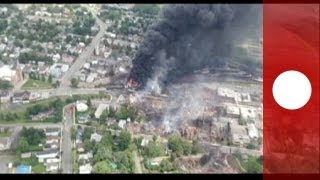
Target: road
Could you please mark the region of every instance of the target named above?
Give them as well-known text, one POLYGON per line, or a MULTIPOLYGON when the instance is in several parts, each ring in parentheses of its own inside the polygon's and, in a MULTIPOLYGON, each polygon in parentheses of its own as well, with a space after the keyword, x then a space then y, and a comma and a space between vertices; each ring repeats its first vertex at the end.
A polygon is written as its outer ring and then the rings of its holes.
POLYGON ((142 173, 142 169, 140 159, 136 151, 134 151, 133 154, 136 168, 135 173, 137 173, 141 174, 142 173))
POLYGON ((79 95, 95 94, 99 94, 100 91, 104 91, 107 89, 103 88, 75 88, 67 87, 63 89, 63 91, 60 89, 51 89, 33 90, 28 90, 29 92, 42 93, 48 93, 50 97, 58 96, 62 96, 79 95))
POLYGON ((215 144, 208 142, 202 142, 204 146, 208 147, 210 149, 214 149, 214 150, 218 149, 222 152, 228 154, 236 153, 239 152, 240 154, 244 154, 258 157, 263 155, 263 152, 258 150, 242 148, 240 147, 229 146, 225 146, 217 144, 215 144))
POLYGON ((44 128, 56 128, 61 127, 62 124, 60 123, 18 123, 14 124, 0 124, 0 127, 12 127, 12 128, 25 126, 26 127, 44 128))
POLYGON ((71 105, 64 107, 64 116, 65 120, 63 124, 62 141, 62 173, 65 174, 69 174, 73 173, 72 168, 73 168, 72 153, 72 146, 71 133, 71 129, 73 125, 74 121, 74 107, 71 105), (70 108, 71 106, 71 110, 70 108))
POLYGON ((70 86, 70 81, 73 75, 80 70, 82 66, 86 63, 86 60, 90 59, 91 54, 92 55, 95 48, 100 42, 101 39, 104 35, 106 31, 107 27, 107 25, 102 21, 94 14, 95 19, 96 17, 96 22, 99 26, 100 27, 99 31, 94 38, 93 38, 91 42, 79 56, 74 63, 70 68, 63 76, 60 80, 61 83, 59 89, 58 87, 58 91, 65 91, 66 88, 70 86))

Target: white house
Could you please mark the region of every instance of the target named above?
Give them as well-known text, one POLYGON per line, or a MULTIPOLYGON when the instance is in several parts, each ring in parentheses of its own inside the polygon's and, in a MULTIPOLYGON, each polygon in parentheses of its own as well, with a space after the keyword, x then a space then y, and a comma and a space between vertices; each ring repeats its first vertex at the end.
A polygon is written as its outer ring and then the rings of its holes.
POLYGON ((92 166, 90 164, 86 164, 79 167, 79 174, 90 174, 92 170, 92 166))
POLYGON ((121 129, 125 128, 126 122, 128 121, 124 120, 120 120, 118 124, 118 125, 121 129))
POLYGON ((93 156, 92 152, 89 152, 85 154, 79 154, 78 162, 79 161, 83 159, 84 160, 88 160, 93 158, 93 156))
POLYGON ((63 64, 61 67, 61 71, 64 73, 68 71, 69 69, 69 65, 67 64, 63 64))
POLYGON ((16 70, 12 70, 9 66, 5 65, 5 66, 0 67, 0 79, 3 80, 10 81, 10 82, 14 81, 14 80, 16 77, 16 70))
POLYGON ((82 102, 78 102, 77 100, 76 107, 77 111, 80 112, 84 112, 88 110, 88 106, 84 103, 82 102))
POLYGON ((54 56, 53 54, 52 60, 55 62, 59 61, 61 58, 60 54, 55 54, 54 56))
POLYGON ((46 171, 50 172, 57 171, 59 168, 59 164, 60 160, 57 158, 53 158, 51 159, 47 159, 45 164, 46 166, 46 171))
POLYGON ((45 131, 46 136, 59 136, 60 134, 60 128, 46 128, 45 131))
POLYGON ((258 138, 259 134, 257 129, 253 123, 250 123, 248 126, 248 134, 250 138, 258 138))
POLYGON ((90 141, 100 142, 102 138, 102 136, 96 133, 92 133, 94 134, 91 134, 90 141))
POLYGON ((59 156, 59 151, 57 150, 47 150, 49 151, 45 151, 37 153, 36 155, 40 163, 44 162, 45 159, 51 158, 55 158, 59 156))
POLYGON ((105 111, 107 109, 109 109, 109 105, 107 104, 99 104, 99 105, 95 112, 95 118, 99 119, 100 117, 104 110, 105 111))

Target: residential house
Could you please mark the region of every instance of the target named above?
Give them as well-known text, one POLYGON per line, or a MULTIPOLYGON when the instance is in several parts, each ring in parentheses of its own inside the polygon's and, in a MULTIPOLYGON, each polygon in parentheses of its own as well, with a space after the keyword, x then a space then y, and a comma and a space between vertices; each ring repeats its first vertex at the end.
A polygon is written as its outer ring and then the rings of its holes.
POLYGON ((90 174, 92 170, 92 166, 88 163, 88 164, 83 165, 79 167, 79 174, 90 174))
POLYGON ((35 92, 31 92, 30 94, 29 101, 31 102, 38 101, 36 100, 40 99, 41 95, 39 93, 35 92))
POLYGON ((87 104, 83 102, 77 101, 76 104, 76 108, 78 112, 84 112, 88 110, 88 108, 87 104))
POLYGON ((46 136, 59 136, 60 134, 61 129, 59 128, 46 128, 45 131, 46 136))
POLYGON ((10 98, 11 99, 9 91, 8 91, 2 90, 4 91, 0 91, 0 102, 2 103, 6 103, 10 102, 10 98))
POLYGON ((77 146, 77 151, 78 153, 82 153, 85 152, 85 147, 84 143, 78 143, 77 146))
POLYGON ((53 77, 58 78, 60 78, 61 77, 63 73, 62 69, 62 65, 60 64, 55 64, 51 66, 50 69, 50 73, 53 77))
POLYGON ((57 171, 59 168, 59 164, 60 160, 57 158, 49 158, 51 159, 47 159, 45 164, 46 166, 46 171, 51 172, 57 171))
POLYGON ((122 129, 124 129, 127 121, 125 120, 120 120, 118 124, 118 126, 122 129))
POLYGON ((61 58, 60 54, 56 54, 52 56, 52 60, 55 62, 58 62, 61 58))
POLYGON ((38 152, 36 155, 40 163, 44 162, 45 159, 54 158, 58 157, 59 155, 59 150, 46 150, 48 151, 38 152))
POLYGON ((99 143, 101 141, 102 137, 102 136, 96 133, 92 133, 94 134, 91 134, 90 141, 94 141, 99 143))
POLYGON ((65 63, 69 64, 69 65, 73 63, 75 59, 75 58, 76 57, 65 54, 63 54, 62 57, 62 62, 65 63))
POLYGON ((29 98, 31 93, 27 91, 23 91, 25 92, 18 92, 14 93, 12 99, 12 103, 22 103, 24 104, 29 103, 29 98))
POLYGON ((218 88, 217 91, 218 96, 222 102, 236 103, 235 102, 235 98, 236 92, 231 89, 225 88, 218 88))
POLYGON ((68 71, 69 69, 69 65, 67 64, 62 64, 61 69, 62 73, 64 73, 68 71))
POLYGON ((79 156, 78 161, 83 160, 88 161, 93 158, 93 156, 92 152, 90 152, 83 154, 79 154, 79 156))
POLYGON ((99 104, 99 105, 95 112, 95 118, 99 119, 100 117, 104 110, 105 111, 107 109, 109 109, 109 105, 107 104, 99 104))
POLYGON ((148 145, 149 141, 148 139, 144 138, 143 138, 141 142, 141 146, 144 147, 146 147, 148 145))
POLYGON ((241 114, 241 118, 245 120, 255 120, 255 119, 257 116, 256 110, 255 108, 241 107, 240 110, 241 114))
POLYGON ((55 136, 50 136, 46 138, 46 144, 59 143, 59 137, 55 136))
POLYGON ((83 134, 83 130, 82 129, 78 129, 77 131, 76 140, 76 144, 79 144, 83 143, 82 138, 83 134))
POLYGON ((22 159, 26 158, 30 158, 32 154, 31 152, 26 152, 28 153, 22 153, 21 156, 22 159))
POLYGON ((44 119, 53 117, 55 116, 55 112, 54 109, 50 109, 52 110, 49 110, 45 112, 41 112, 36 115, 31 115, 30 117, 32 121, 39 121, 44 119))
POLYGON ((83 66, 84 69, 90 69, 90 63, 85 63, 83 66))
POLYGON ((235 100, 237 103, 245 105, 250 105, 251 101, 251 97, 249 93, 236 93, 235 100))

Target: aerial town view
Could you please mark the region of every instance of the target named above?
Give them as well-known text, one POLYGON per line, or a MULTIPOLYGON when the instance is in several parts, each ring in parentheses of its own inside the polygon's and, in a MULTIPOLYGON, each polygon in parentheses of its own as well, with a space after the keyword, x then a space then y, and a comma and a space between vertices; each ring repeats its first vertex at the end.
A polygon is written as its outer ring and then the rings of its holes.
POLYGON ((178 4, 174 5, 156 4, 0 4, 0 173, 11 174, 73 174, 146 173, 262 173, 263 135, 262 112, 262 5, 246 4, 178 4))

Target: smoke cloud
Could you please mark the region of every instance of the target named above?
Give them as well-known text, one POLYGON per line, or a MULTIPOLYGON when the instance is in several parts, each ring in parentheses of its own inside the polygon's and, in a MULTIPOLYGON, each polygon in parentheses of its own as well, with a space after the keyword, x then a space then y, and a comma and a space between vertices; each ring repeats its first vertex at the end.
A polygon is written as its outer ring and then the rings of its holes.
POLYGON ((129 75, 128 81, 137 83, 140 88, 144 87, 158 91, 160 87, 167 84, 176 78, 192 72, 206 67, 212 69, 219 67, 223 67, 232 55, 234 46, 247 37, 252 35, 252 29, 261 28, 261 5, 243 4, 179 4, 165 7, 162 12, 160 20, 150 27, 133 61, 133 66, 129 75))

